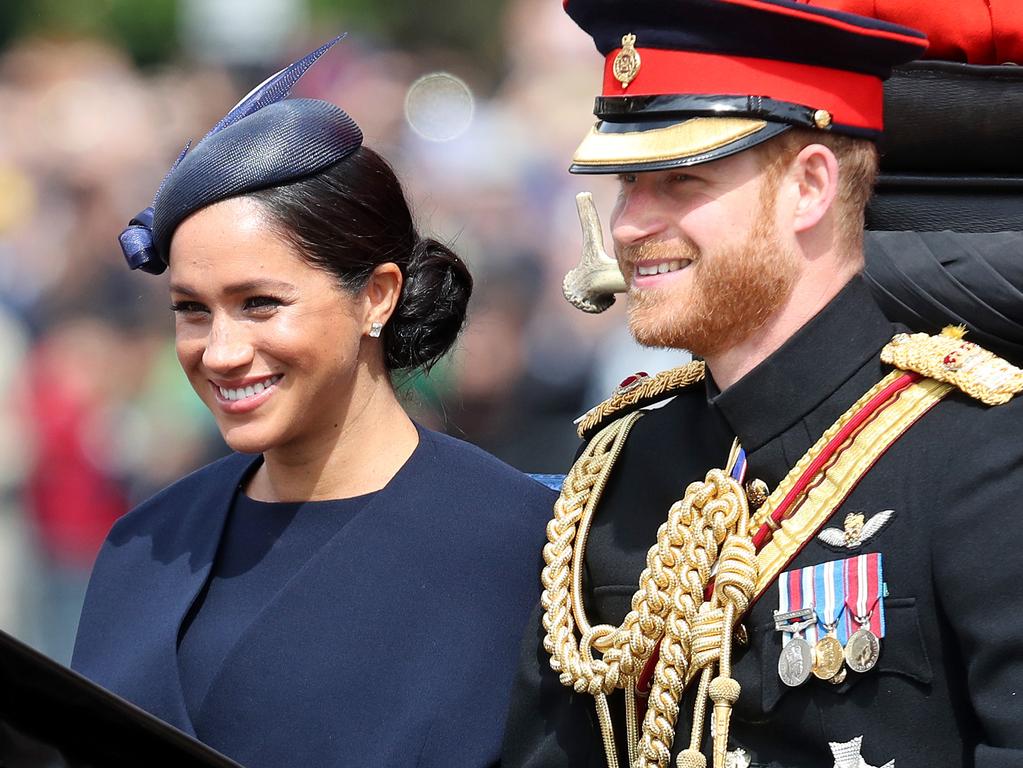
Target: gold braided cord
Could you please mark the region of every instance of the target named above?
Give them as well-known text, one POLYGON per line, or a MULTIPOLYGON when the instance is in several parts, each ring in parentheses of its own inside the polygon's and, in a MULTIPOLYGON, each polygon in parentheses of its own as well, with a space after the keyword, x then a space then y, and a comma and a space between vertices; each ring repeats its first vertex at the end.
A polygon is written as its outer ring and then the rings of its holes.
POLYGON ((964 329, 956 327, 948 327, 940 335, 916 334, 898 334, 882 351, 881 360, 903 370, 912 371, 954 386, 970 396, 989 405, 1004 404, 1023 391, 1023 371, 974 343, 963 340, 964 329))
POLYGON ((634 405, 642 400, 658 398, 668 393, 691 385, 703 379, 705 374, 704 361, 693 361, 685 365, 662 372, 634 387, 615 394, 589 411, 581 417, 577 426, 577 432, 580 438, 620 410, 634 405))
POLYGON ((612 464, 638 414, 634 414, 603 429, 588 445, 565 480, 548 532, 543 575, 544 645, 563 684, 598 697, 598 712, 607 752, 613 751, 613 735, 606 723, 606 695, 615 689, 633 686, 656 645, 661 645, 635 767, 667 766, 678 716, 678 703, 690 674, 696 669, 691 663, 691 631, 694 626, 709 627, 718 640, 698 657, 701 664, 713 664, 720 656, 720 639, 724 631, 721 605, 735 603, 740 612, 748 605, 748 595, 742 596, 741 575, 746 573, 747 591, 751 591, 755 582, 755 556, 749 536, 749 513, 743 488, 722 470, 711 470, 704 482, 690 484, 683 499, 673 504, 667 520, 658 530, 657 542, 651 549, 628 615, 620 627, 587 625, 581 603, 580 560, 575 546, 584 541, 594 510, 612 464), (712 610, 701 613, 705 590, 716 564, 724 578, 715 588, 712 610), (578 622, 582 637, 576 640, 575 626, 578 622))
POLYGON ((612 720, 606 694, 596 694, 595 700, 598 717, 605 753, 607 768, 618 768, 618 760, 612 720))
MULTIPOLYGON (((638 631, 636 648, 626 643, 627 652, 609 651, 600 659, 593 656, 594 643, 608 646, 604 641, 613 629, 608 627, 587 627, 580 641, 575 640, 575 623, 572 597, 576 580, 572 566, 574 544, 587 504, 595 506, 601 494, 593 489, 601 489, 625 438, 640 414, 633 414, 604 428, 587 446, 564 481, 561 494, 555 505, 555 513, 547 528, 548 541, 543 550, 545 565, 541 577, 543 588, 541 603, 543 608, 544 648, 551 657, 551 667, 559 674, 562 683, 593 695, 609 693, 636 677, 655 646, 664 619, 657 619, 645 606, 644 625, 656 634, 651 640, 638 631)), ((666 614, 666 606, 657 605, 660 611, 666 614)))
MULTIPOLYGON (((728 647, 735 621, 747 610, 757 577, 756 556, 749 530, 749 513, 745 494, 738 483, 721 470, 711 470, 703 483, 690 484, 683 499, 675 504, 669 514, 670 529, 673 511, 680 516, 679 535, 685 542, 676 572, 678 577, 672 597, 672 609, 666 621, 642 730, 639 759, 635 765, 641 768, 662 768, 668 764, 676 728, 681 697, 694 675, 702 670, 707 675, 728 647), (714 595, 709 603, 704 601, 706 586, 716 565, 714 595)), ((699 695, 694 724, 701 732, 704 692, 699 695)), ((728 725, 726 720, 720 724, 726 739, 728 725)))

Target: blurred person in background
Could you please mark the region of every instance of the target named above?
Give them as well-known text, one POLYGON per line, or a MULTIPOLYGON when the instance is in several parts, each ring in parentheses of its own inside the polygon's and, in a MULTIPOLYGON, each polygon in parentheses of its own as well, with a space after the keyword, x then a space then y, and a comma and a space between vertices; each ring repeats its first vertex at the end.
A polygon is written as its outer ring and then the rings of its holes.
POLYGON ((130 266, 169 275, 179 361, 196 392, 212 413, 233 454, 174 484, 118 521, 102 548, 89 587, 72 661, 74 669, 249 767, 284 765, 483 766, 496 761, 520 631, 537 596, 535 553, 554 494, 473 446, 415 425, 396 398, 392 375, 430 365, 452 345, 463 323, 473 281, 461 260, 439 241, 419 236, 397 179, 381 156, 362 145, 362 133, 345 111, 323 100, 285 99, 292 85, 332 42, 280 72, 253 91, 172 167, 150 208, 137 216, 120 239, 130 266))
MULTIPOLYGON (((136 501, 217 452, 208 418, 178 395, 187 385, 179 374, 168 378, 163 361, 170 350, 166 319, 145 309, 163 298, 150 286, 132 285, 112 256, 110 237, 122 220, 118 212, 144 190, 141 170, 153 164, 145 134, 158 131, 155 105, 172 89, 179 107, 167 126, 201 111, 200 101, 179 84, 147 83, 121 50, 95 40, 52 41, 43 37, 17 41, 0 56, 0 93, 5 103, 5 118, 0 125, 0 289, 6 354, 12 363, 2 381, 4 520, 2 547, 15 556, 2 558, 10 569, 0 608, 4 627, 64 664, 69 663, 81 602, 94 557, 113 520, 136 501), (159 408, 144 408, 159 393, 159 408)), ((210 94, 218 93, 218 78, 206 78, 210 94)))

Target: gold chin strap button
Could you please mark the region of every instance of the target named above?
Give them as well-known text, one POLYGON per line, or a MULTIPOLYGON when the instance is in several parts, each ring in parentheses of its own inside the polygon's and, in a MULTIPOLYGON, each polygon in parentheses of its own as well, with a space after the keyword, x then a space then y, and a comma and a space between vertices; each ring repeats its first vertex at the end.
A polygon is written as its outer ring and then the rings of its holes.
POLYGON ((813 119, 816 128, 823 130, 830 128, 832 124, 832 114, 827 110, 819 109, 814 112, 813 119))

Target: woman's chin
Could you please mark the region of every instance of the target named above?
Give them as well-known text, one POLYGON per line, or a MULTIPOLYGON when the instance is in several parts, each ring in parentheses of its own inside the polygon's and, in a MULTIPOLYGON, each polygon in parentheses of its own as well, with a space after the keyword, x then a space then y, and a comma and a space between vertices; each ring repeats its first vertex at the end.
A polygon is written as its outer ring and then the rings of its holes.
POLYGON ((257 433, 255 430, 234 428, 220 431, 223 439, 230 449, 236 452, 246 454, 261 454, 275 446, 275 441, 269 436, 261 431, 257 433))

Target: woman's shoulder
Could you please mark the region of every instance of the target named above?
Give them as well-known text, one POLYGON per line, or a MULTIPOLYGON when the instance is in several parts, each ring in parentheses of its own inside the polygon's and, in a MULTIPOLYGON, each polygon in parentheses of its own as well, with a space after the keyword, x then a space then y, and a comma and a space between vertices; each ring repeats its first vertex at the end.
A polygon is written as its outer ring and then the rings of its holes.
POLYGON ((232 453, 195 470, 161 490, 132 509, 115 524, 108 539, 115 540, 144 531, 153 533, 165 526, 180 530, 187 525, 188 514, 193 510, 200 514, 221 499, 225 504, 229 503, 237 486, 260 457, 236 453, 232 453))
POLYGON ((420 436, 437 473, 431 473, 441 490, 447 488, 460 494, 489 496, 492 501, 516 502, 525 506, 542 508, 545 513, 549 513, 557 494, 548 487, 475 445, 446 434, 420 428, 420 436))
POLYGON ((506 463, 478 446, 450 435, 426 429, 420 428, 421 437, 435 453, 437 458, 451 464, 473 470, 489 480, 536 490, 542 492, 551 490, 527 474, 506 463))

